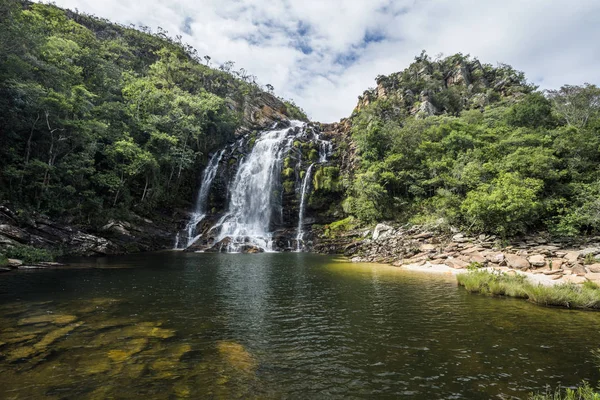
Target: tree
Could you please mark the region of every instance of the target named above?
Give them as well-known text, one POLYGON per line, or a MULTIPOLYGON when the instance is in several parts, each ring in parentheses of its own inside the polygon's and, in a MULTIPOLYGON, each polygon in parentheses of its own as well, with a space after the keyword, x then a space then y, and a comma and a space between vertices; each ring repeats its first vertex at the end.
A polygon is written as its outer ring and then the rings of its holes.
POLYGON ((546 92, 549 98, 553 103, 558 114, 565 120, 567 124, 582 128, 593 118, 597 118, 600 114, 600 90, 597 86, 587 83, 582 86, 563 85, 559 90, 549 90, 546 92))

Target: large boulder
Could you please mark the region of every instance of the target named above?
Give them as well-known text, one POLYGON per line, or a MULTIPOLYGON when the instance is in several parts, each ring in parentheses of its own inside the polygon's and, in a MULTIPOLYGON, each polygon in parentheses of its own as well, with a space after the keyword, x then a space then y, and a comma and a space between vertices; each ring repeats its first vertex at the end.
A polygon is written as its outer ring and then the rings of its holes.
POLYGON ((543 267, 546 265, 546 261, 544 256, 539 254, 529 256, 528 260, 533 267, 543 267))
POLYGON ((379 239, 382 235, 382 233, 387 232, 393 230, 393 227, 390 226, 382 223, 378 224, 377 224, 374 230, 373 235, 373 240, 375 240, 379 239))
POLYGON ((507 254, 505 255, 507 264, 510 268, 522 270, 526 270, 530 268, 530 264, 528 260, 524 257, 513 254, 507 254))

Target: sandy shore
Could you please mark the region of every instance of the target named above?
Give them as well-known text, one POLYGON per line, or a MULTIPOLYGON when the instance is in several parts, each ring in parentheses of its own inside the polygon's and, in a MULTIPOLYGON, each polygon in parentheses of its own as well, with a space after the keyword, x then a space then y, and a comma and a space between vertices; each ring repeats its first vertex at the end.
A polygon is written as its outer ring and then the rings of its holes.
MULTIPOLYGON (((493 271, 508 272, 526 276, 532 283, 548 286, 567 283, 572 281, 569 276, 565 276, 560 279, 553 279, 554 275, 537 274, 510 269, 506 267, 502 267, 492 268, 490 267, 481 269, 491 272, 493 271)), ((465 269, 456 269, 444 264, 432 264, 427 262, 423 265, 412 264, 404 265, 399 268, 409 271, 414 271, 426 273, 441 274, 456 275, 466 273, 469 271, 465 269)))

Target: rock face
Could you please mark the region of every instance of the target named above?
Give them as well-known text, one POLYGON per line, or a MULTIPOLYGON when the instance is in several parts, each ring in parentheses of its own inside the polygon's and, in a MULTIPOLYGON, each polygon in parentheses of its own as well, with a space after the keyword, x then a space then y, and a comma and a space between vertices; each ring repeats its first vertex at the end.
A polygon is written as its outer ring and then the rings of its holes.
POLYGON ((79 255, 84 256, 120 254, 139 251, 149 251, 172 247, 173 241, 172 236, 176 226, 175 220, 161 219, 160 223, 139 217, 133 222, 112 221, 99 230, 92 232, 87 232, 82 229, 72 225, 51 220, 41 215, 36 215, 24 222, 19 222, 14 212, 5 206, 0 206, 0 249, 6 246, 27 245, 52 250, 61 249, 63 255, 79 255))

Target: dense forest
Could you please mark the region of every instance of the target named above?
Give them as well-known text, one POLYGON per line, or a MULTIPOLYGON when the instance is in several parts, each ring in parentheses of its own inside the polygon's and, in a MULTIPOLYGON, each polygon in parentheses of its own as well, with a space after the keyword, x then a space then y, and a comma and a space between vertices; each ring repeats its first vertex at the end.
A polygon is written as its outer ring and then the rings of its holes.
MULTIPOLYGON (((125 219, 134 212, 145 216, 159 209, 190 208, 202 169, 211 152, 248 130, 248 108, 266 95, 280 103, 282 116, 307 120, 303 111, 291 102, 281 102, 271 95, 273 88, 262 89, 244 69, 236 71, 232 61, 213 69, 210 56, 201 56, 179 37, 170 38, 165 31, 115 25, 108 21, 46 5, 13 0, 0 0, 0 197, 25 217, 33 211, 88 226, 98 226, 113 218, 125 219)), ((342 225, 367 224, 387 220, 465 229, 508 237, 531 231, 546 230, 561 237, 597 233, 600 229, 600 88, 587 84, 543 92, 527 81, 524 74, 505 64, 493 66, 461 54, 433 59, 424 52, 404 71, 377 78, 377 87, 366 91, 346 124, 348 136, 336 137, 336 154, 330 166, 316 169, 310 205, 326 202, 347 216, 342 225), (323 187, 334 194, 323 198, 323 187)))
POLYGON ((32 210, 86 225, 98 226, 111 218, 126 218, 132 212, 144 214, 161 207, 189 206, 193 200, 201 168, 206 163, 209 153, 233 138, 237 130, 242 128, 248 107, 266 95, 282 106, 280 111, 291 118, 307 119, 304 113, 291 102, 282 102, 265 92, 245 70, 235 70, 233 61, 212 69, 210 56, 199 56, 192 47, 182 43, 180 36, 172 39, 162 30, 152 33, 149 28, 120 26, 95 17, 70 12, 54 6, 13 0, 0 0, 0 201, 8 202, 25 217, 32 210))
POLYGON ((372 222, 386 219, 413 223, 460 227, 475 232, 488 232, 507 237, 535 230, 546 230, 561 237, 600 232, 600 89, 594 85, 564 86, 557 90, 541 91, 526 80, 524 74, 507 65, 492 66, 462 54, 432 59, 424 52, 403 72, 377 77, 377 87, 365 92, 351 118, 351 135, 356 153, 354 168, 346 173, 347 198, 344 203, 344 210, 361 221, 372 222))

